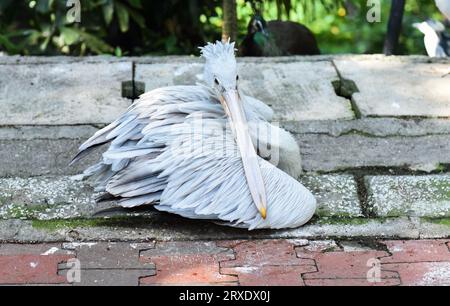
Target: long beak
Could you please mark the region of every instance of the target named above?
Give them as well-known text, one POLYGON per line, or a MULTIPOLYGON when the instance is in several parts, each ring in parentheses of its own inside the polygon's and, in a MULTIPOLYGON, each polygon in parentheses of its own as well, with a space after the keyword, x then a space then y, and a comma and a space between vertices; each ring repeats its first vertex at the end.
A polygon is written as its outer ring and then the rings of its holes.
POLYGON ((266 193, 260 167, 259 166, 257 155, 249 133, 247 121, 241 101, 237 90, 227 90, 222 97, 221 102, 227 115, 237 143, 240 153, 248 186, 253 200, 263 219, 266 219, 267 207, 266 193))

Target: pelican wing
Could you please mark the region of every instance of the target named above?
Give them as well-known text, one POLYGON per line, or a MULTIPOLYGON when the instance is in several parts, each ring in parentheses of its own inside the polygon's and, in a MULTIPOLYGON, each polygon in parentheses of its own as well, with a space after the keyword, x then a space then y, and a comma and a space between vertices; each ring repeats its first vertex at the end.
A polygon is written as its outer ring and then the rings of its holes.
MULTIPOLYGON (((230 225, 251 228, 277 228, 298 226, 306 222, 313 214, 315 207, 314 197, 301 184, 263 159, 259 159, 268 196, 268 218, 263 221, 253 204, 243 171, 242 162, 231 131, 227 127, 227 121, 222 107, 210 91, 201 86, 174 86, 155 90, 145 94, 135 103, 117 120, 98 132, 82 145, 75 161, 81 158, 98 145, 109 144, 108 150, 104 151, 102 161, 85 170, 84 175, 94 178, 97 192, 103 193, 99 199, 117 199, 122 206, 131 207, 148 204, 156 204, 156 209, 176 213, 186 217, 200 219, 212 219, 226 222, 230 225), (204 124, 199 130, 196 125, 200 116, 204 124)), ((245 111, 250 120, 264 121, 272 117, 272 111, 260 101, 246 97, 245 111)))
POLYGON ((187 217, 197 219, 213 219, 227 222, 230 226, 245 227, 250 229, 261 228, 276 228, 297 227, 307 222, 313 215, 317 204, 312 194, 302 185, 287 174, 261 158, 259 158, 260 165, 268 198, 267 203, 268 208, 266 220, 262 219, 253 202, 247 185, 241 160, 234 141, 231 132, 215 122, 205 122, 205 129, 209 133, 195 136, 193 141, 189 135, 180 133, 173 150, 168 150, 159 156, 160 162, 170 159, 175 166, 168 169, 160 169, 167 180, 168 184, 161 196, 160 203, 155 208, 187 217))

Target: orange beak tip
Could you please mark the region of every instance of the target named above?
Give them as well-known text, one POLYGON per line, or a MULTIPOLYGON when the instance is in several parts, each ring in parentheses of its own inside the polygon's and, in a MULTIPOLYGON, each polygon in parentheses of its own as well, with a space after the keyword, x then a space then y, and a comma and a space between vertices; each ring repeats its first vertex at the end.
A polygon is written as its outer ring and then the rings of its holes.
POLYGON ((266 219, 266 209, 264 208, 262 208, 260 212, 261 215, 263 219, 266 219))

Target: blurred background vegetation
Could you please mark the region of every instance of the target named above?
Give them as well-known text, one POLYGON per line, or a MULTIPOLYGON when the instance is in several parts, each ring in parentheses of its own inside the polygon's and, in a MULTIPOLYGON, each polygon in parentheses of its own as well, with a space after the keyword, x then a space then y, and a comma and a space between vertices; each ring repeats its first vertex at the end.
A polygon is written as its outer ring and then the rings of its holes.
MULTIPOLYGON (((130 55, 198 54, 198 46, 221 38, 222 14, 222 0, 81 0, 81 23, 69 23, 66 17, 68 9, 66 0, 0 0, 0 49, 9 54, 38 55, 68 55, 113 54, 117 56, 130 55)), ((367 0, 265 0, 262 5, 256 0, 237 0, 237 12, 239 37, 238 42, 245 36, 247 25, 253 13, 252 4, 258 6, 266 20, 278 19, 295 21, 305 24, 315 33, 322 53, 382 53, 390 6, 390 0, 382 0, 381 23, 368 23, 365 18, 367 11, 367 0)), ((410 24, 430 18, 442 19, 432 0, 407 0, 404 14, 403 25, 398 54, 425 54, 422 35, 410 24)))

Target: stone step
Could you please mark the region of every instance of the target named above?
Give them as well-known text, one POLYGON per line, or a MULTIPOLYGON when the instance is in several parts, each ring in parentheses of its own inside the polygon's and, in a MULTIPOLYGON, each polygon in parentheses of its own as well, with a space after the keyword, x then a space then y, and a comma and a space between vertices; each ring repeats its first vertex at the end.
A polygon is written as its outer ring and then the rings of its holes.
MULTIPOLYGON (((84 217, 90 218, 103 209, 115 207, 114 203, 108 204, 96 204, 94 200, 94 193, 88 182, 80 180, 78 176, 44 176, 27 178, 0 178, 0 218, 7 219, 39 219, 43 220, 75 218, 84 217)), ((404 176, 366 176, 364 181, 367 194, 366 210, 373 212, 378 217, 399 217, 404 216, 415 217, 446 218, 450 217, 450 174, 440 175, 404 176)), ((361 200, 358 195, 357 185, 353 176, 341 174, 332 175, 304 175, 299 179, 315 196, 318 202, 317 216, 324 217, 337 217, 352 218, 364 216, 361 200)), ((130 211, 133 215, 137 213, 130 211)))
MULTIPOLYGON (((450 110, 450 104, 445 94, 450 77, 440 75, 448 66, 449 60, 433 60, 423 57, 342 56, 320 56, 255 59, 238 59, 241 70, 242 89, 271 105, 280 124, 294 134, 301 147, 304 170, 309 171, 331 172, 366 167, 398 167, 432 171, 450 163, 450 120, 446 119, 450 110), (347 80, 354 82, 356 92, 349 91, 344 99, 335 92, 336 84, 347 80), (416 90, 426 83, 436 90, 416 90), (375 66, 383 67, 387 74, 370 69, 375 66), (404 74, 403 70, 410 71, 406 80, 398 77, 404 74)), ((201 74, 201 59, 189 57, 154 57, 132 58, 96 57, 79 58, 67 57, 14 57, 2 56, 0 62, 0 176, 70 175, 78 173, 97 158, 98 154, 72 168, 67 167, 78 146, 99 128, 112 121, 133 102, 121 97, 121 82, 139 81, 146 84, 146 91, 161 86, 195 83, 201 74)))
POLYGON ((92 188, 86 183, 70 176, 54 176, 23 178, 0 178, 0 241, 25 241, 116 240, 120 241, 131 240, 142 241, 152 239, 172 240, 267 238, 317 238, 338 237, 342 238, 371 237, 402 238, 437 238, 450 237, 450 213, 448 187, 450 175, 436 175, 416 177, 404 176, 370 176, 365 178, 365 188, 368 192, 367 202, 359 198, 357 184, 351 175, 309 175, 301 177, 300 181, 314 193, 318 201, 317 215, 306 225, 300 228, 274 231, 256 231, 252 232, 215 225, 206 221, 190 220, 150 209, 128 210, 120 209, 113 203, 94 204, 92 188), (369 211, 375 212, 373 217, 363 216, 369 211), (422 206, 427 209, 419 210, 422 206))
MULTIPOLYGON (((94 218, 99 211, 112 208, 119 208, 113 203, 96 204, 94 200, 94 193, 88 182, 79 180, 79 176, 40 176, 42 177, 18 178, 0 178, 0 219, 29 219, 42 220, 84 218, 94 218)), ((304 176, 299 180, 316 195, 318 203, 317 215, 324 217, 343 217, 350 218, 363 216, 359 203, 355 181, 351 175, 321 175, 319 176, 304 176)), ((161 215, 152 209, 148 210, 127 210, 119 209, 113 214, 126 215, 161 215)))
POLYGON ((413 60, 407 61, 403 60, 389 59, 381 60, 355 57, 351 59, 333 60, 342 78, 353 80, 359 90, 351 96, 359 115, 366 117, 401 117, 405 116, 422 117, 450 117, 450 87, 449 62, 433 63, 434 64, 413 60))
POLYGON ((311 222, 299 229, 249 231, 221 226, 205 221, 189 220, 174 216, 160 215, 153 215, 145 217, 127 217, 104 219, 82 220, 54 220, 44 221, 11 219, 5 220, 0 220, 0 242, 45 242, 68 241, 147 241, 160 240, 164 241, 185 240, 209 240, 260 239, 264 238, 321 239, 337 238, 342 239, 356 239, 361 237, 372 238, 399 238, 408 239, 449 237, 449 229, 448 225, 410 220, 409 218, 367 219, 362 218, 311 222))
POLYGON ((366 183, 368 190, 368 199, 369 205, 373 211, 378 216, 383 217, 406 216, 443 218, 444 217, 450 217, 450 174, 443 175, 407 176, 369 176, 365 178, 366 183))
MULTIPOLYGON (((301 148, 303 167, 306 171, 315 171, 328 172, 365 167, 397 167, 431 171, 450 163, 450 120, 440 119, 425 119, 411 120, 387 118, 368 118, 355 120, 335 120, 296 122, 287 122, 280 124, 293 133, 301 148)), ((0 164, 0 176, 72 175, 78 173, 97 160, 100 156, 100 151, 72 167, 67 166, 77 152, 79 145, 98 130, 98 126, 86 125, 77 126, 26 126, 0 127, 0 164)))
POLYGON ((50 63, 4 64, 0 66, 0 125, 65 125, 109 123, 119 116, 132 102, 121 96, 121 82, 132 80, 132 61, 116 62, 99 61, 95 62, 73 62, 62 60, 60 62, 50 63))

